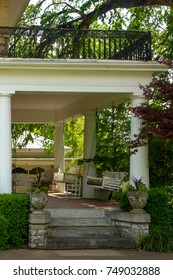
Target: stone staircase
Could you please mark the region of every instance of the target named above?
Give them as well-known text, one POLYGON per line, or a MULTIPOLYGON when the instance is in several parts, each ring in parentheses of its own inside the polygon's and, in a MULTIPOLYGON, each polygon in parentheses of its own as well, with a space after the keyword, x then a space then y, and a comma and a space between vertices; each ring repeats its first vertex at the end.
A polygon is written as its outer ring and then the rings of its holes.
POLYGON ((113 248, 117 249, 128 248, 133 248, 135 244, 133 239, 126 238, 121 236, 121 232, 120 228, 113 226, 112 220, 109 218, 112 214, 113 209, 110 216, 110 210, 100 209, 46 209, 51 213, 50 236, 45 241, 45 249, 90 249, 113 248))

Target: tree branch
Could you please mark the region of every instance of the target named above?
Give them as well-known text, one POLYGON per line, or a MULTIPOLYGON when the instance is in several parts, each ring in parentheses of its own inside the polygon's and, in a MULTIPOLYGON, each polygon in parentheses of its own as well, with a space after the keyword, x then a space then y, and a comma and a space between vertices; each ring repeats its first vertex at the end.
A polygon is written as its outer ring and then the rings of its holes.
POLYGON ((88 29, 89 25, 95 21, 98 17, 105 14, 109 11, 113 9, 120 8, 129 8, 143 6, 152 6, 157 5, 173 7, 173 0, 130 0, 107 0, 106 3, 105 3, 98 7, 94 10, 85 16, 79 26, 80 29, 88 29))

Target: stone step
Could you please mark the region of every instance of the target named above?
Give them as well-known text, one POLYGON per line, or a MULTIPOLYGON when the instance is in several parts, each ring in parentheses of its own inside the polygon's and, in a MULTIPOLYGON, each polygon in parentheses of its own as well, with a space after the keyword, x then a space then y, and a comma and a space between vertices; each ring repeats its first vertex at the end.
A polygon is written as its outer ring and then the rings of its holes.
POLYGON ((132 239, 120 237, 101 236, 97 236, 96 238, 90 236, 86 236, 84 237, 76 237, 68 238, 70 237, 52 238, 46 239, 45 244, 45 249, 51 249, 49 250, 56 249, 125 249, 134 248, 135 246, 135 241, 132 239))
POLYGON ((129 238, 121 237, 119 228, 112 225, 111 218, 115 210, 97 209, 48 209, 51 213, 50 237, 46 239, 45 244, 45 249, 100 249, 109 248, 116 249, 120 249, 131 248, 135 247, 135 241, 129 238))
POLYGON ((53 218, 52 217, 50 226, 52 227, 59 226, 82 226, 80 227, 87 226, 111 226, 111 220, 107 218, 53 218))
POLYGON ((54 218, 88 218, 101 218, 105 217, 105 209, 89 209, 83 208, 85 209, 45 209, 51 213, 51 217, 54 218))
POLYGON ((82 237, 89 236, 97 238, 98 237, 102 236, 102 237, 106 236, 110 238, 111 238, 115 236, 119 236, 120 234, 120 232, 118 228, 107 226, 85 226, 87 227, 81 226, 66 227, 60 226, 58 227, 54 226, 56 227, 51 227, 51 232, 50 236, 53 238, 65 237, 69 237, 70 239, 74 237, 82 237))

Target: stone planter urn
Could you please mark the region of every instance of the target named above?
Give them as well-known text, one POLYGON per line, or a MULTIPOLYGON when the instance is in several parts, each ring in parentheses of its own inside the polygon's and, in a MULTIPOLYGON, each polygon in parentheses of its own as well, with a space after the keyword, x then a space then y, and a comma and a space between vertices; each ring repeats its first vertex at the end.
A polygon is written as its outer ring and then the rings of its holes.
POLYGON ((33 208, 35 213, 39 213, 43 212, 43 210, 45 207, 48 201, 48 193, 46 192, 31 192, 30 195, 30 203, 33 208))
POLYGON ((134 208, 129 212, 132 213, 141 214, 146 213, 143 209, 147 202, 148 196, 148 192, 144 191, 143 192, 133 191, 128 191, 127 195, 128 197, 129 202, 132 208, 134 208))

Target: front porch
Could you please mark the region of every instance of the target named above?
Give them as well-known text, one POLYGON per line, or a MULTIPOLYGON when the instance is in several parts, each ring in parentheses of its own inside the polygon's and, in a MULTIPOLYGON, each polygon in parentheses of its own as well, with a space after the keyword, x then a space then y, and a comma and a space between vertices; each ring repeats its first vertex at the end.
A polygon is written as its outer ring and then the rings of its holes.
MULTIPOLYGON (((54 167, 65 171, 64 156, 63 124, 72 118, 85 117, 84 146, 84 155, 85 161, 83 171, 83 196, 88 199, 93 197, 93 189, 86 187, 86 176, 96 176, 96 170, 93 163, 88 164, 86 160, 94 158, 95 152, 95 111, 104 108, 124 102, 130 98, 133 106, 141 104, 143 100, 139 84, 148 84, 151 80, 154 72, 166 71, 166 67, 156 62, 151 62, 151 34, 147 32, 136 32, 92 30, 54 30, 35 28, 7 28, 1 27, 0 32, 1 45, 0 50, 1 57, 0 62, 0 129, 3 133, 0 139, 0 152, 2 165, 0 167, 0 193, 11 193, 11 122, 18 123, 51 123, 55 125, 55 160, 54 167)), ((137 154, 131 156, 130 169, 130 176, 140 177, 144 175, 146 184, 149 186, 147 147, 142 147, 137 154)), ((132 116, 131 123, 131 137, 138 132, 141 122, 132 116)))

